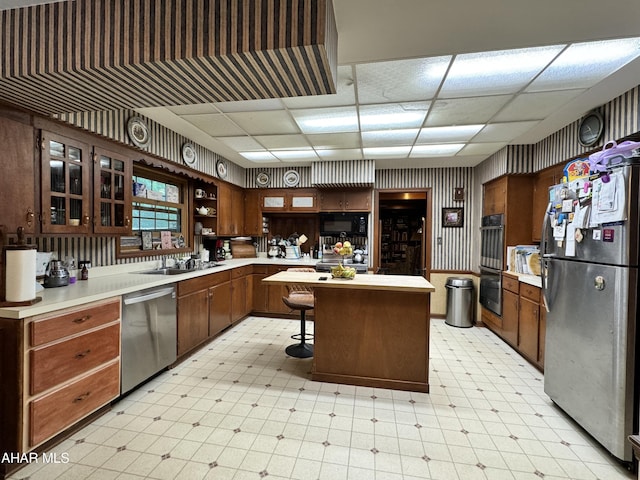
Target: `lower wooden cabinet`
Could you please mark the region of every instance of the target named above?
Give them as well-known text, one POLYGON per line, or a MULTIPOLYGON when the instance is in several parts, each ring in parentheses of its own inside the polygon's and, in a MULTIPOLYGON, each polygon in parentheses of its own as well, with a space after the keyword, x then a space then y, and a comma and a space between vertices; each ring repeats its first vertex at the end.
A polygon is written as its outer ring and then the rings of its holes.
MULTIPOLYGON (((21 453, 28 452, 61 433, 118 397, 120 393, 120 297, 118 297, 23 319, 0 319, 0 345, 2 353, 0 364, 0 422, 2 433, 0 437, 0 450, 21 453)), ((0 477, 18 466, 1 464, 0 477)))
POLYGON ((181 356, 201 344, 209 338, 209 293, 208 288, 178 297, 177 304, 178 317, 177 324, 177 355, 181 356))
POLYGON ((232 321, 231 313, 232 297, 232 289, 230 280, 210 288, 209 328, 209 334, 212 336, 220 332, 231 325, 232 321))
POLYGON ((491 314, 483 308, 482 319, 485 324, 522 355, 542 370, 544 365, 544 347, 546 322, 540 288, 521 281, 516 277, 508 274, 503 274, 502 281, 502 316, 498 317, 491 314))

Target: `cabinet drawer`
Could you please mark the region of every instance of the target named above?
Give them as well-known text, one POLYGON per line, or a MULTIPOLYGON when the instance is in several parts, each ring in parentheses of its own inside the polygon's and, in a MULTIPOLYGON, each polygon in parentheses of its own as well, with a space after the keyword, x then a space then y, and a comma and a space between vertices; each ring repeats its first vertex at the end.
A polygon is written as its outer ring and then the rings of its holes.
POLYGON ((234 268, 231 272, 231 278, 233 279, 243 277, 252 273, 252 266, 243 266, 245 267, 234 268))
POLYGON ((61 314, 53 316, 47 314, 48 318, 38 317, 31 323, 30 338, 31 346, 37 346, 88 330, 114 321, 120 319, 120 298, 104 303, 94 304, 88 308, 84 306, 81 308, 73 310, 66 310, 61 314))
POLYGON ((118 323, 86 334, 71 338, 65 341, 31 350, 30 355, 30 394, 36 394, 81 374, 117 357, 120 351, 120 324, 118 323))
POLYGON ((231 277, 230 271, 228 270, 223 272, 213 273, 187 280, 179 282, 177 287, 178 297, 181 297, 197 291, 206 289, 212 286, 229 281, 231 277))
POLYGON ((535 286, 524 283, 520 283, 520 295, 523 297, 533 301, 533 302, 540 303, 540 295, 541 289, 535 286))
POLYGON ((93 373, 49 394, 31 402, 29 407, 30 419, 29 444, 33 446, 38 444, 68 427, 83 417, 99 408, 118 396, 120 385, 120 366, 118 360, 93 373))
POLYGON ((519 280, 516 278, 503 274, 502 279, 502 288, 510 291, 517 294, 519 293, 519 280))
POLYGON ((252 271, 255 274, 259 274, 266 275, 268 272, 268 266, 266 265, 254 265, 252 271))

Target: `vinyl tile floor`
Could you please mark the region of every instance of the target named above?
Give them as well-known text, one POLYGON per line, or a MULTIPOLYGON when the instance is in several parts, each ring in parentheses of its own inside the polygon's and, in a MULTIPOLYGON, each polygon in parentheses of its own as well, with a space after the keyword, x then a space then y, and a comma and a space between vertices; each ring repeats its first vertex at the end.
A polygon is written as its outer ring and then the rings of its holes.
POLYGON ((56 479, 129 480, 141 479, 224 480, 295 479, 362 480, 538 480, 543 479, 610 480, 635 478, 550 401, 543 391, 543 375, 486 328, 457 329, 439 320, 432 320, 430 349, 429 394, 316 382, 310 380, 311 359, 290 358, 283 352, 300 326, 297 321, 249 316, 176 367, 157 376, 114 404, 112 410, 50 450, 68 461, 55 464, 32 463, 9 478, 13 479, 48 480, 56 479))

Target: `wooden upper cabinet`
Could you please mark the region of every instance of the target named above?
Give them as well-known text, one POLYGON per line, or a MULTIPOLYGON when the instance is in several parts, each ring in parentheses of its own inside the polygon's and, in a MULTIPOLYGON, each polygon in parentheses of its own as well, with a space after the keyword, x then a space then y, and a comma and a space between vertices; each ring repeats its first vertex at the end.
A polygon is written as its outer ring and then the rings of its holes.
POLYGON ((243 234, 249 236, 263 236, 262 213, 260 206, 260 200, 261 190, 255 189, 246 189, 244 192, 244 223, 243 234))
POLYGON ((540 171, 535 175, 533 185, 532 225, 532 240, 535 242, 541 242, 541 237, 542 223, 549 200, 548 190, 550 186, 560 183, 562 180, 564 167, 564 163, 540 171))
POLYGON ((504 214, 506 210, 507 177, 503 177, 484 184, 483 199, 483 216, 498 214, 504 214))
POLYGON ((41 220, 43 233, 62 233, 85 234, 90 233, 91 219, 91 194, 92 190, 90 181, 91 161, 92 156, 90 146, 81 141, 43 130, 40 137, 41 155, 41 195, 42 207, 41 220))
POLYGON ((132 215, 132 161, 124 155, 112 152, 95 146, 94 151, 94 233, 110 233, 127 235, 131 233, 132 215))
POLYGON ((357 189, 328 189, 320 191, 320 201, 319 210, 325 212, 339 212, 343 211, 366 212, 371 211, 371 189, 355 188, 357 189))
POLYGON ((217 189, 217 205, 218 227, 217 234, 221 236, 230 235, 238 235, 242 233, 244 218, 244 194, 243 189, 224 182, 219 182, 217 189))
POLYGON ((8 233, 15 233, 19 227, 23 227, 26 234, 31 234, 35 232, 35 208, 35 141, 34 130, 26 118, 24 123, 0 117, 0 144, 3 150, 2 161, 2 175, 0 175, 0 188, 4 201, 0 203, 0 222, 8 233), (11 201, 12 198, 19 201, 11 201))
POLYGON ((282 212, 286 213, 303 212, 309 212, 313 213, 318 211, 318 195, 316 190, 311 188, 308 189, 303 188, 299 189, 272 189, 260 191, 260 207, 263 212, 282 212))

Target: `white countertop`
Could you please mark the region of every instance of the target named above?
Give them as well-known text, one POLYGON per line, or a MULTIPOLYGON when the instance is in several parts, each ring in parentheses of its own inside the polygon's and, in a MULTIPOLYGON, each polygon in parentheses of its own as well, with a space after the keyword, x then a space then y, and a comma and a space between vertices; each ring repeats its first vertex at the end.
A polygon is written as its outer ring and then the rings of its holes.
POLYGON ((505 271, 504 273, 514 276, 518 277, 518 280, 523 283, 527 283, 527 284, 541 288, 541 278, 540 276, 525 274, 518 273, 511 271, 505 271))
POLYGON ((283 284, 295 284, 311 286, 315 288, 343 288, 363 290, 373 290, 396 291, 424 293, 430 293, 435 291, 435 287, 422 276, 394 275, 378 275, 356 274, 353 279, 331 278, 331 275, 323 272, 297 272, 281 271, 262 280, 264 283, 283 284), (326 278, 326 280, 319 280, 322 278, 326 278))
POLYGON ((269 265, 314 266, 320 260, 311 258, 293 259, 253 258, 235 259, 222 261, 220 265, 212 268, 173 275, 141 274, 139 272, 159 267, 159 262, 140 262, 136 263, 93 268, 89 270, 89 279, 85 281, 78 280, 75 284, 54 288, 46 288, 35 295, 43 300, 30 306, 10 307, 0 308, 0 317, 19 319, 41 314, 129 293, 149 288, 168 284, 248 265, 269 265))

